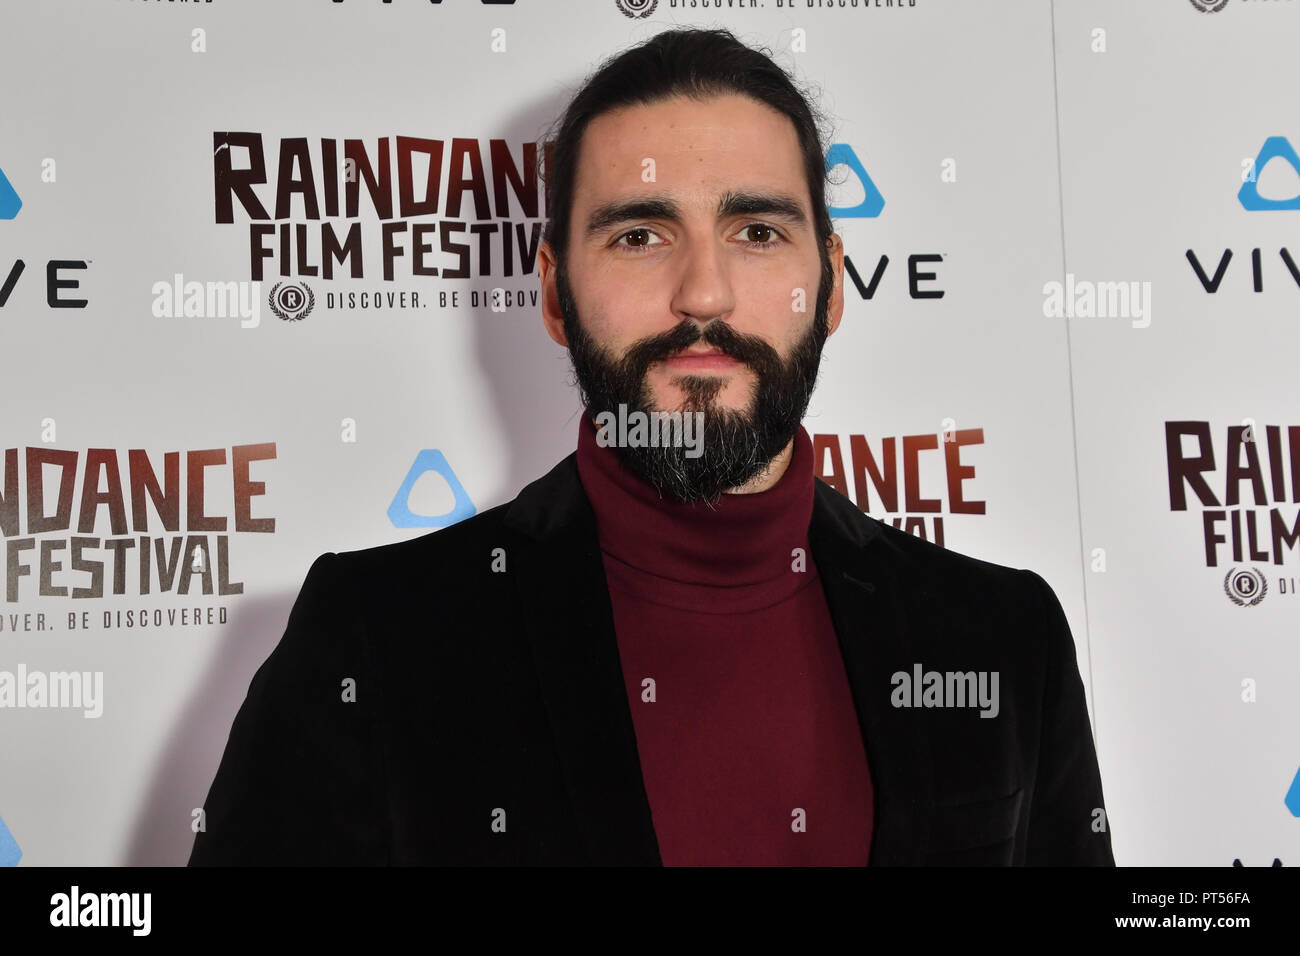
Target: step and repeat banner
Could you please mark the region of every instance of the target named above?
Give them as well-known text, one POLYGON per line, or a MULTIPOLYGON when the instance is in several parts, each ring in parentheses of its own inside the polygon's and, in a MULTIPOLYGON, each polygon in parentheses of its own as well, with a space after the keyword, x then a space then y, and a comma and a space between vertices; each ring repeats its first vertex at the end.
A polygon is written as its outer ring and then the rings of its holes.
MULTIPOLYGON (((316 556, 422 536, 507 500, 576 447, 578 403, 566 358, 541 327, 537 251, 548 208, 539 173, 544 138, 576 87, 603 59, 672 26, 724 26, 789 69, 833 122, 827 153, 833 218, 846 246, 844 323, 828 343, 810 416, 819 474, 871 515, 958 552, 1043 574, 1058 594, 1073 630, 1094 726, 1116 858, 1121 865, 1300 865, 1300 221, 1299 0, 833 0, 738 2, 695 0, 277 0, 101 0, 7 4, 0 14, 0 533, 0 860, 27 865, 184 864, 234 716, 316 556)), ((438 580, 428 580, 429 626, 438 626, 438 580)))

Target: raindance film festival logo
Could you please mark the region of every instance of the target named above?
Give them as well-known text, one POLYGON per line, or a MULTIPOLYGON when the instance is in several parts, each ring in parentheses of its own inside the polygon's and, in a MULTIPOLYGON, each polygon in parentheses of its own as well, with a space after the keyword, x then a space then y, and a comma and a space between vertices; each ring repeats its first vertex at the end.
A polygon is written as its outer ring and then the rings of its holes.
POLYGON ((940 432, 880 437, 880 455, 873 451, 865 434, 812 434, 815 476, 855 503, 862 512, 890 521, 893 527, 945 547, 945 515, 986 515, 986 501, 966 497, 974 492, 962 487, 966 481, 976 479, 977 467, 961 459, 963 446, 984 446, 983 428, 957 428, 954 417, 942 420, 940 432), (923 497, 922 476, 939 487, 946 487, 947 499, 923 497))
POLYGON ((268 305, 274 314, 285 321, 300 321, 310 314, 315 303, 315 298, 309 286, 304 283, 291 283, 279 282, 273 286, 268 299, 268 305))
MULTIPOLYGON (((1223 557, 1237 565, 1282 565, 1300 556, 1300 425, 1260 425, 1248 417, 1239 425, 1226 426, 1225 442, 1215 445, 1212 422, 1189 420, 1164 422, 1170 512, 1196 513, 1201 530, 1206 568, 1221 568, 1223 557)), ((1279 578, 1279 593, 1294 589, 1279 578)))
POLYGON ((1264 575, 1255 568, 1231 568, 1225 577, 1223 586, 1225 593, 1231 601, 1239 606, 1255 606, 1266 596, 1268 588, 1264 575))
MULTIPOLYGON (((212 448, 179 449, 151 455, 146 449, 102 447, 81 450, 34 446, 0 449, 4 491, 0 498, 0 537, 5 538, 6 554, 0 565, 1 597, 6 604, 54 599, 93 600, 122 595, 190 596, 197 585, 203 595, 243 595, 244 582, 232 579, 231 540, 238 534, 275 534, 276 518, 255 516, 256 500, 267 494, 267 480, 255 480, 261 462, 277 460, 277 444, 267 442, 212 448)), ((128 626, 161 626, 164 609, 115 612, 104 610, 105 629, 113 625, 110 613, 124 613, 128 626)), ((25 615, 0 615, 0 630, 46 630, 40 613, 30 626, 25 615)), ((69 611, 69 629, 88 627, 89 610, 69 611)), ((179 610, 183 626, 190 613, 200 614, 187 604, 184 608, 167 608, 167 615, 179 610)), ((223 624, 226 610, 217 606, 223 624)))
POLYGON ((1200 12, 1205 13, 1207 12, 1212 13, 1218 12, 1227 6, 1228 0, 1191 0, 1192 5, 1200 12))

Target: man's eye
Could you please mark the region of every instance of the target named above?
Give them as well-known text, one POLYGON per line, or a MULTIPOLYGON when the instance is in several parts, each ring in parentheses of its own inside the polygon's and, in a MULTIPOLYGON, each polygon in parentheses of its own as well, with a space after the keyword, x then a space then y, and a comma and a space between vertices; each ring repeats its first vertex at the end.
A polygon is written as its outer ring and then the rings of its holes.
MULTIPOLYGON (((663 244, 654 231, 646 227, 640 227, 621 234, 617 239, 615 245, 620 248, 635 252, 643 252, 653 246, 663 244)), ((784 240, 780 233, 773 227, 764 223, 750 223, 742 229, 742 235, 749 234, 748 245, 752 248, 766 249, 778 245, 784 240)))
POLYGON ((660 243, 650 241, 650 237, 654 237, 655 233, 647 228, 642 227, 626 232, 618 237, 616 245, 622 248, 637 252, 644 251, 648 246, 655 245, 660 243), (631 237, 637 237, 636 241, 629 244, 622 241, 631 237))
POLYGON ((759 248, 766 248, 778 244, 782 238, 775 228, 763 223, 751 223, 742 229, 742 234, 754 230, 762 238, 755 238, 752 232, 750 244, 759 248))

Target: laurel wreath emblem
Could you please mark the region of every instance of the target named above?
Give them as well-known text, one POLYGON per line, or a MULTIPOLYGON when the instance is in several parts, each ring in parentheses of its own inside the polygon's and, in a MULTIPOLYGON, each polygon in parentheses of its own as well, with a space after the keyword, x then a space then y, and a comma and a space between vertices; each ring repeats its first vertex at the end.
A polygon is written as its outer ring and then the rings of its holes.
POLYGON ((645 18, 651 15, 657 7, 658 0, 616 0, 616 7, 627 17, 636 19, 645 18))
POLYGON ((283 284, 278 282, 273 286, 268 299, 268 304, 275 315, 285 321, 300 321, 308 315, 314 306, 315 298, 311 288, 305 284, 299 286, 295 285, 294 288, 301 288, 305 295, 305 306, 292 313, 287 312, 280 307, 277 294, 283 284))
POLYGON ((1253 606, 1259 604, 1266 594, 1268 589, 1267 581, 1263 575, 1254 568, 1239 572, 1235 567, 1228 571, 1224 579, 1224 590, 1229 599, 1239 606, 1253 606), (1258 584, 1258 588, 1253 595, 1243 594, 1236 584, 1236 579, 1243 574, 1249 577, 1258 584))

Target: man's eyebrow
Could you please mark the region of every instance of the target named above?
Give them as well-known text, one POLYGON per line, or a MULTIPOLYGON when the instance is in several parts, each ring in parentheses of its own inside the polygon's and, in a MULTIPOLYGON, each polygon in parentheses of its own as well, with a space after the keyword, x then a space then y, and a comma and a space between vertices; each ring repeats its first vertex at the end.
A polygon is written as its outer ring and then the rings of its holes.
POLYGON ((680 220, 678 205, 669 198, 651 197, 631 200, 617 200, 602 205, 593 211, 588 220, 586 231, 587 236, 591 237, 619 223, 636 219, 655 219, 680 220))
MULTIPOLYGON (((719 202, 718 213, 719 219, 742 215, 761 216, 782 220, 791 226, 808 227, 808 218, 801 204, 793 197, 780 193, 758 192, 727 192, 719 202)), ((590 237, 622 222, 641 219, 659 219, 680 221, 681 215, 679 206, 669 197, 642 197, 630 200, 617 200, 599 206, 588 218, 585 234, 590 237)))
POLYGON ((808 218, 801 203, 789 195, 777 193, 728 192, 719 204, 719 218, 726 218, 741 215, 759 216, 784 220, 791 225, 808 226, 808 218))

